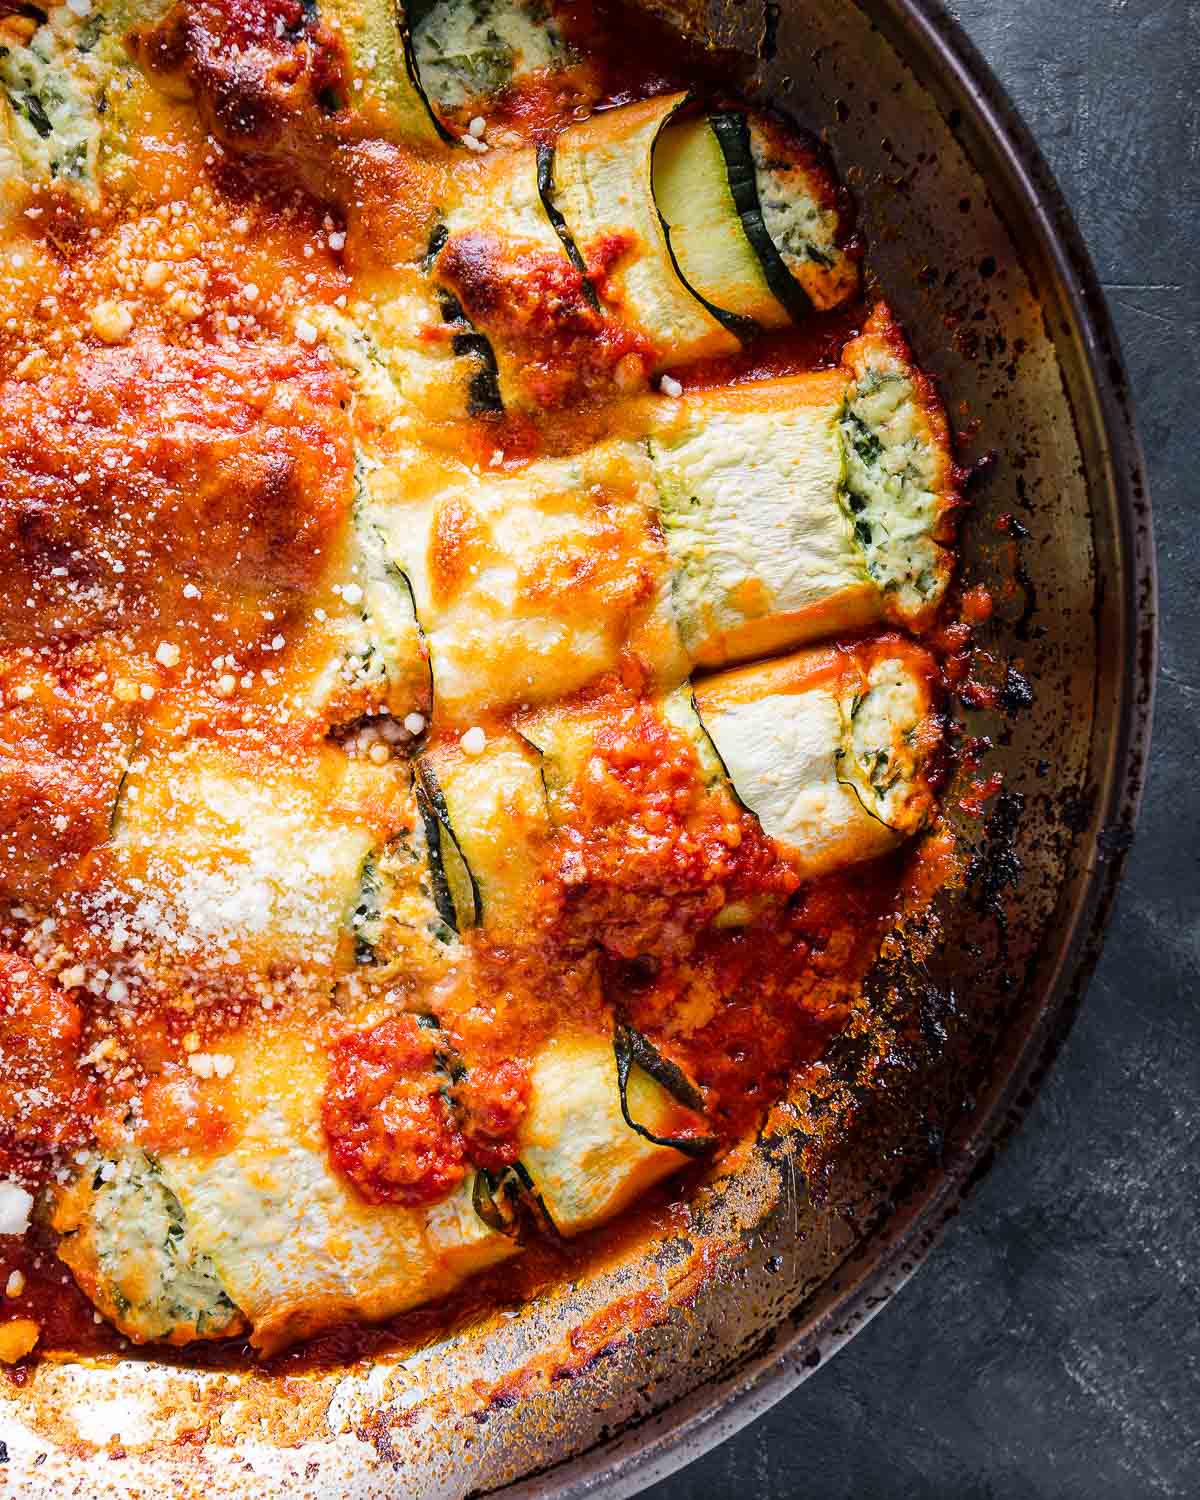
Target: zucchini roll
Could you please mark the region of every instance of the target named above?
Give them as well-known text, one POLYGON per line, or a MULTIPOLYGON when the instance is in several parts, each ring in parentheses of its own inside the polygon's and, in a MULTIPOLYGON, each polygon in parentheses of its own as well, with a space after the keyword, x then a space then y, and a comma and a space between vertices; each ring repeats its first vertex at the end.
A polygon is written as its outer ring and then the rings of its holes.
POLYGON ((673 602, 685 646, 696 664, 715 667, 883 621, 919 630, 930 622, 950 575, 952 513, 958 502, 957 480, 944 413, 929 382, 915 367, 889 312, 882 305, 872 313, 863 335, 847 347, 843 369, 688 394, 680 399, 647 403, 651 453, 665 534, 674 565, 673 602))
MULTIPOLYGON (((492 347, 471 328, 460 308, 437 303, 419 270, 400 268, 390 277, 387 298, 377 303, 360 302, 344 314, 326 305, 307 309, 306 318, 322 335, 325 345, 354 384, 356 414, 366 442, 426 423, 451 424, 473 415, 494 414, 501 409, 492 347)), ((368 456, 365 468, 369 472, 373 460, 368 456)))
POLYGON ((431 237, 426 267, 445 309, 460 319, 492 359, 496 389, 492 394, 497 411, 507 406, 532 410, 563 405, 576 392, 598 387, 606 393, 612 390, 614 364, 622 358, 619 345, 601 338, 605 321, 583 269, 572 262, 540 195, 536 153, 526 150, 492 152, 463 162, 454 177, 455 198, 431 237))
POLYGON ((543 173, 544 199, 577 264, 609 266, 596 289, 605 308, 645 338, 654 355, 654 369, 736 352, 740 340, 688 288, 678 274, 653 190, 652 167, 655 144, 664 125, 686 100, 682 92, 600 113, 563 131, 554 147, 552 169, 543 173))
POLYGON ((653 187, 657 207, 666 225, 675 265, 691 289, 732 329, 783 327, 814 309, 828 310, 850 299, 859 289, 858 265, 843 245, 843 196, 814 147, 779 121, 766 116, 727 112, 668 123, 654 146, 653 187))
POLYGON ((695 706, 738 798, 807 879, 887 853, 922 827, 935 804, 926 766, 942 735, 934 699, 935 663, 928 654, 911 643, 887 636, 857 645, 809 651, 711 676, 695 683, 695 706))
POLYGON ((847 385, 844 373, 836 370, 796 378, 734 386, 654 404, 655 431, 649 441, 665 535, 674 566, 672 601, 684 644, 697 665, 714 666, 767 654, 818 637, 861 628, 880 617, 884 598, 871 578, 851 519, 841 499, 845 464, 839 422, 847 385))
POLYGON ((545 202, 577 264, 606 267, 592 278, 601 303, 657 350, 655 369, 729 353, 760 329, 782 327, 814 308, 831 308, 851 298, 859 287, 856 263, 843 245, 841 195, 815 150, 771 120, 734 113, 675 120, 687 96, 674 94, 604 112, 566 130, 555 144, 552 163, 542 173, 545 202))
POLYGON ((418 757, 418 792, 431 850, 436 847, 458 932, 479 923, 495 934, 516 933, 526 924, 537 892, 548 825, 546 798, 538 754, 520 737, 507 732, 486 737, 483 747, 471 753, 455 737, 439 737, 418 757))
MULTIPOLYGON (((925 768, 942 735, 934 700, 935 663, 924 650, 898 637, 885 636, 853 645, 811 650, 705 677, 658 699, 653 710, 693 751, 694 811, 725 821, 737 821, 739 807, 750 814, 806 879, 889 852, 923 825, 934 803, 925 768)), ((557 825, 573 822, 601 732, 610 740, 621 731, 621 718, 601 704, 549 708, 523 719, 520 732, 540 751, 550 816, 557 825)), ((672 764, 681 764, 677 747, 672 764)))
POLYGON ((408 765, 395 761, 378 766, 327 741, 297 753, 240 749, 196 739, 179 751, 153 734, 136 752, 122 785, 108 844, 93 852, 65 900, 85 913, 97 939, 112 943, 112 967, 135 993, 148 987, 275 997, 301 991, 321 995, 378 951, 381 962, 406 942, 400 926, 421 928, 406 946, 437 943, 440 929, 431 905, 420 896, 430 882, 408 765), (373 906, 367 898, 383 876, 399 916, 386 924, 376 889, 373 906), (143 953, 145 962, 130 966, 122 956, 128 948, 143 953))
POLYGON ((52 1222, 60 1237, 57 1252, 96 1309, 135 1344, 155 1340, 183 1345, 194 1340, 232 1337, 246 1330, 245 1320, 230 1298, 212 1260, 199 1246, 179 1199, 167 1183, 157 1162, 133 1146, 113 1156, 88 1158, 81 1173, 58 1199, 52 1222))
POLYGON ((333 746, 314 752, 297 765, 273 765, 270 756, 244 758, 215 747, 195 746, 177 757, 171 753, 138 757, 126 779, 108 854, 117 888, 141 894, 127 915, 135 931, 200 964, 230 962, 264 970, 281 963, 332 967, 360 868, 374 841, 370 826, 353 812, 355 767, 333 746))
POLYGON ((473 1175, 461 1173, 453 1188, 432 1202, 412 1206, 367 1201, 331 1162, 319 1104, 330 1074, 327 1057, 295 1035, 273 1035, 258 1042, 236 1037, 218 1098, 231 1137, 214 1149, 195 1146, 152 1153, 135 1150, 88 1162, 79 1180, 59 1200, 53 1222, 61 1237, 60 1254, 99 1309, 132 1339, 223 1337, 249 1326, 252 1345, 264 1354, 345 1319, 380 1320, 448 1291, 466 1276, 516 1252, 513 1240, 489 1227, 472 1209, 473 1175))
POLYGON ((308 0, 297 14, 286 19, 262 6, 246 8, 233 0, 211 0, 205 5, 174 6, 152 0, 100 0, 116 22, 114 30, 162 90, 193 95, 210 128, 233 150, 287 163, 318 192, 328 188, 328 165, 319 148, 332 141, 385 140, 412 146, 435 146, 448 136, 428 104, 417 75, 403 6, 394 0, 308 0))
POLYGON ((654 487, 643 446, 614 441, 567 459, 544 459, 510 474, 497 471, 465 472, 423 496, 398 483, 385 498, 388 475, 379 475, 373 519, 385 539, 388 558, 410 579, 432 669, 434 704, 442 725, 472 727, 484 710, 551 701, 574 691, 634 655, 656 681, 680 681, 688 672, 671 611, 669 562, 654 520, 654 487))
POLYGON ((698 1092, 679 1070, 664 1062, 643 1039, 618 1026, 615 1037, 565 1030, 550 1041, 533 1062, 530 1103, 519 1134, 520 1161, 554 1226, 562 1235, 573 1236, 606 1221, 637 1198, 650 1184, 680 1169, 689 1159, 705 1153, 715 1144, 705 1131, 698 1092))

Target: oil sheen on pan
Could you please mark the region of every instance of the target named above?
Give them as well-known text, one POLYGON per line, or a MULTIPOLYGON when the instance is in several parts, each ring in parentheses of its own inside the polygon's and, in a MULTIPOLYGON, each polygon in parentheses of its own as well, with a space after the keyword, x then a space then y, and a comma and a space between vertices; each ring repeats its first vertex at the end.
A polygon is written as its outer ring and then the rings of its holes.
MULTIPOLYGON (((114 1356, 144 1344, 186 1367, 311 1371, 384 1355, 618 1254, 626 1238, 733 1174, 784 1101, 816 1140, 837 1110, 829 1058, 879 1051, 870 974, 884 957, 919 961, 930 903, 968 874, 946 814, 952 781, 980 815, 1001 783, 975 773, 983 747, 955 731, 956 708, 1020 691, 1018 673, 991 684, 970 649, 993 598, 957 574, 966 483, 945 409, 876 276, 839 163, 793 119, 732 92, 729 74, 612 6, 444 0, 399 15, 390 1, 96 0, 89 6, 0 14, 0 1068, 0 1357, 20 1384, 43 1362, 114 1356)), ((608 1320, 559 1361, 570 1374, 614 1337, 608 1320)), ((634 1299, 623 1325, 654 1321, 658 1308, 634 1299)))

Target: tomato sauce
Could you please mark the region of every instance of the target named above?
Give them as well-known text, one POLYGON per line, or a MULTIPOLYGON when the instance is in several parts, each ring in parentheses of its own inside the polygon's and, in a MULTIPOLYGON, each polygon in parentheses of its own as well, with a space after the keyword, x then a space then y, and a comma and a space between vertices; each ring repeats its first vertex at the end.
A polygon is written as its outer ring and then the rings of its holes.
POLYGON ((439 1067, 436 1033, 410 1015, 396 1015, 364 1031, 350 1031, 337 1038, 330 1049, 331 1071, 322 1102, 322 1119, 333 1162, 369 1202, 416 1206, 442 1199, 464 1177, 464 1144, 443 1091, 447 1080, 439 1067))
POLYGON ((57 1154, 75 1150, 89 1141, 97 1098, 96 1082, 80 1062, 83 1016, 77 1003, 21 956, 0 951, 0 1063, 4 1080, 0 1092, 0 1176, 40 1181, 57 1154))
POLYGON ((739 810, 725 792, 710 793, 692 744, 661 716, 654 704, 619 691, 598 707, 594 747, 583 772, 565 793, 571 808, 557 837, 553 858, 564 927, 571 943, 598 942, 608 953, 629 958, 687 951, 695 935, 730 902, 761 897, 784 899, 797 887, 798 877, 763 835, 755 819, 739 810))

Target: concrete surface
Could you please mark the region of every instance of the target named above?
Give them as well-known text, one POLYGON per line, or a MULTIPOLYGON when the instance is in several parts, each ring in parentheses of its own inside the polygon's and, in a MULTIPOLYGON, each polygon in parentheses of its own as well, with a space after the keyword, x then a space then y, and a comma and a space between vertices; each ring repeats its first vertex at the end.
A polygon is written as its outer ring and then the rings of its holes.
POLYGON ((951 6, 1013 96, 1063 184, 1105 284, 1134 380, 1151 477, 1161 573, 1163 639, 1153 766, 1140 827, 1105 953, 1071 1037, 1024 1128, 916 1279, 833 1362, 756 1424, 646 1495, 657 1500, 1074 1500, 1200 1497, 1200 623, 1200 447, 1196 415, 1200 397, 1200 0, 958 0, 951 6))

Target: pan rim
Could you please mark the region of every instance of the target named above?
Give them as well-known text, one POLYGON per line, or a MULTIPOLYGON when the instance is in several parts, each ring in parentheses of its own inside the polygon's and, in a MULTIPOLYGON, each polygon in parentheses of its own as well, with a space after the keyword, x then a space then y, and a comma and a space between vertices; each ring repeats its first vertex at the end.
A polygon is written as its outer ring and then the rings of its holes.
POLYGON ((1107 754, 1090 837, 1082 841, 1075 860, 1087 869, 1056 958, 1006 1074, 1001 1075, 954 1156, 895 1221, 854 1252, 838 1294, 818 1293, 819 1309, 762 1353, 751 1353, 736 1368, 597 1447, 491 1493, 562 1500, 602 1493, 610 1500, 622 1500, 677 1472, 764 1414, 849 1341, 923 1265, 965 1199, 1021 1123, 1074 1020, 1101 951, 1137 819, 1148 767, 1158 650, 1156 565, 1149 490, 1126 366, 1096 271, 1067 201, 1031 132, 981 53, 940 0, 855 0, 906 61, 922 50, 933 65, 920 79, 941 107, 959 112, 990 154, 989 191, 1003 188, 1023 213, 1035 255, 1048 269, 1069 336, 1082 356, 1079 397, 1086 397, 1101 452, 1119 590, 1118 625, 1123 646, 1107 754))

